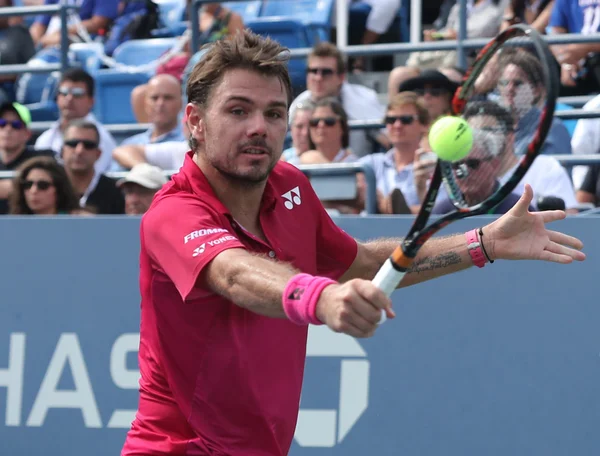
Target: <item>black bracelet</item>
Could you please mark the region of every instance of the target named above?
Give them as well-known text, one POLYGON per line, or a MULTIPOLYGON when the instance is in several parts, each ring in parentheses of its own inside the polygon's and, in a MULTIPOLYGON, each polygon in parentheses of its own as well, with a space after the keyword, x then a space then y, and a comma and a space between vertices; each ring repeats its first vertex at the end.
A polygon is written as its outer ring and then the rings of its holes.
POLYGON ((484 254, 489 263, 494 263, 494 260, 491 260, 484 246, 483 241, 483 232, 481 226, 478 230, 479 237, 479 241, 484 254))

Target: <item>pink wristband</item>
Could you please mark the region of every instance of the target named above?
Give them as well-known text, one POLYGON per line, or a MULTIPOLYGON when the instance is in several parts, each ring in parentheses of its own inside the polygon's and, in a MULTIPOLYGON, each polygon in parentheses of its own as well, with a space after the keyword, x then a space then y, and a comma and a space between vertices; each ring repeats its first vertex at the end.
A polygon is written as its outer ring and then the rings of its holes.
POLYGON ((477 229, 475 229, 465 233, 467 244, 468 250, 474 265, 480 268, 484 267, 486 263, 486 259, 483 252, 481 248, 481 243, 478 237, 477 233, 477 229))
POLYGON ((337 283, 329 278, 300 273, 290 279, 285 288, 282 299, 284 311, 289 319, 293 322, 300 325, 306 325, 310 324, 319 325, 323 323, 316 318, 316 306, 322 291, 326 286, 337 283))

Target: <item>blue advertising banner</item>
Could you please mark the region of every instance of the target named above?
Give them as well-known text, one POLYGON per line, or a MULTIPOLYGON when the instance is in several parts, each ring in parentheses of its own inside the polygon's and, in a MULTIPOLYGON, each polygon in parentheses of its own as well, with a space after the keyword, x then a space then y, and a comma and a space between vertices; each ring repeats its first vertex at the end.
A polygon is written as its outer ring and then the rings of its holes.
MULTIPOLYGON (((589 258, 585 263, 566 266, 528 262, 499 262, 398 291, 393 295, 397 318, 383 325, 372 339, 356 340, 321 327, 311 327, 304 389, 292 456, 363 455, 596 455, 600 454, 600 308, 596 300, 600 218, 571 219, 556 226, 584 240, 589 258)), ((137 355, 139 320, 138 264, 138 218, 107 218, 0 219, 2 242, 0 258, 0 455, 97 456, 118 455, 137 405, 137 355)), ((338 218, 341 227, 360 239, 405 234, 411 219, 391 217, 377 218, 338 218)), ((446 232, 461 232, 490 220, 486 218, 454 224, 446 232)))

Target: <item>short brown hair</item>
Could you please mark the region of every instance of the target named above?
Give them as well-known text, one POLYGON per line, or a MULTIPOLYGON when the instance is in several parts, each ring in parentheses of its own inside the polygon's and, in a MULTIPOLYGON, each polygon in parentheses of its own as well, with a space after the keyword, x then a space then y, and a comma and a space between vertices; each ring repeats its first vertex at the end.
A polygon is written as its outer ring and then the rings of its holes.
POLYGON ((400 92, 391 98, 387 106, 386 111, 388 111, 408 105, 414 106, 417 111, 419 122, 424 125, 428 125, 430 121, 430 116, 423 102, 417 93, 409 91, 403 91, 405 92, 400 92))
POLYGON ((328 42, 320 42, 314 46, 311 52, 308 56, 308 61, 312 57, 331 57, 336 59, 337 70, 338 74, 344 74, 346 70, 345 60, 343 55, 340 51, 335 44, 328 42))
POLYGON ((205 107, 214 88, 220 82, 227 71, 234 69, 248 69, 265 76, 274 76, 279 78, 285 89, 289 105, 292 100, 292 84, 287 68, 287 63, 289 59, 289 50, 270 38, 262 37, 247 30, 243 30, 227 40, 222 40, 206 45, 207 51, 193 69, 188 80, 186 91, 189 102, 205 107))
POLYGON ((527 50, 523 49, 510 49, 510 48, 502 51, 500 55, 498 64, 500 68, 504 68, 510 64, 514 65, 521 69, 528 79, 531 84, 535 86, 540 86, 544 84, 544 69, 539 59, 533 54, 527 50))

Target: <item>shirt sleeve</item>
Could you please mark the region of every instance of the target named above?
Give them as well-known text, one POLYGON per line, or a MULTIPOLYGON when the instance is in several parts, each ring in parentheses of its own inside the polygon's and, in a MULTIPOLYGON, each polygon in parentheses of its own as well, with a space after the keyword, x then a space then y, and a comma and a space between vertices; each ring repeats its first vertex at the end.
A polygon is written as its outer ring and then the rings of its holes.
MULTIPOLYGON (((49 24, 52 17, 52 15, 50 14, 43 14, 35 16, 34 23, 39 23, 47 27, 49 24)), ((57 4, 59 0, 45 0, 43 5, 52 5, 57 4)))
MULTIPOLYGON (((119 0, 89 0, 94 3, 93 5, 92 12, 92 16, 98 16, 105 17, 110 19, 114 19, 118 17, 118 12, 119 0)), ((85 4, 86 0, 84 0, 85 4)))
POLYGON ((566 13, 565 9, 567 5, 565 1, 561 0, 556 0, 556 1, 552 10, 548 26, 551 27, 559 27, 563 28, 568 29, 568 21, 565 13, 566 13))
POLYGON ((214 212, 198 200, 173 196, 164 198, 148 211, 142 220, 141 236, 146 252, 156 268, 166 274, 176 287, 182 299, 186 300, 196 285, 197 279, 203 270, 219 253, 232 248, 246 248, 230 230, 225 217, 214 212))
POLYGON ((147 162, 164 170, 168 170, 177 169, 182 166, 185 153, 189 150, 189 146, 186 141, 170 141, 161 143, 147 144, 144 149, 144 154, 147 162))

